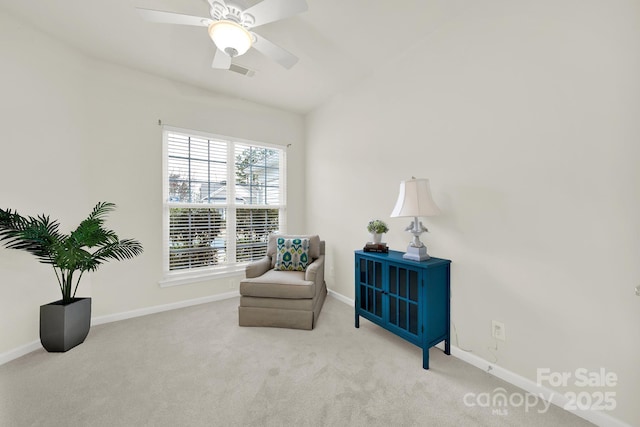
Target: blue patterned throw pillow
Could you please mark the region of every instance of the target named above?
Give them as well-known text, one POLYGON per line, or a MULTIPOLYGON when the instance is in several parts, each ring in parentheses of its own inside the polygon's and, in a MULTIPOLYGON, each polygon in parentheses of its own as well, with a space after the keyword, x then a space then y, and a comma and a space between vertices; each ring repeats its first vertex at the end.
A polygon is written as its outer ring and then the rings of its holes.
POLYGON ((305 238, 285 238, 279 237, 277 240, 277 254, 275 268, 276 270, 287 271, 305 271, 309 262, 309 239, 305 238))

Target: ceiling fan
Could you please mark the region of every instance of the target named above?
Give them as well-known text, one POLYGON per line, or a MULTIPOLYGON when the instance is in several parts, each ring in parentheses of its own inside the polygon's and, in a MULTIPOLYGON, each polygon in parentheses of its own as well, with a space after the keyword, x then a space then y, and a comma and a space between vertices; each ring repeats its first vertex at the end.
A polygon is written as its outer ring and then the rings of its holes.
POLYGON ((243 7, 242 0, 205 0, 209 6, 210 17, 202 17, 164 11, 141 8, 136 8, 143 19, 150 22, 175 24, 207 27, 209 35, 217 47, 211 67, 218 69, 229 69, 231 65, 231 59, 244 54, 252 47, 267 57, 288 69, 294 66, 298 61, 297 57, 284 49, 252 31, 253 28, 290 17, 307 10, 308 6, 305 0, 264 0, 248 8, 243 7))

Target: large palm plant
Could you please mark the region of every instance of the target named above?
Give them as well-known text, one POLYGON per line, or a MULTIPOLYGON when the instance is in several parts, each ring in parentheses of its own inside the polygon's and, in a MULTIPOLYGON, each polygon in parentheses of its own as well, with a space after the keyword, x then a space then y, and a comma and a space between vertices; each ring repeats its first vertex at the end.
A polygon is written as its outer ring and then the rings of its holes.
POLYGON ((142 253, 143 247, 138 241, 131 239, 119 239, 116 233, 103 227, 105 216, 115 208, 115 204, 107 202, 99 202, 87 218, 70 234, 64 234, 59 231, 59 223, 44 215, 36 217, 23 217, 15 211, 0 209, 0 242, 4 242, 7 248, 24 250, 36 256, 40 262, 52 265, 61 289, 63 304, 73 301, 82 275, 87 271, 94 271, 104 262, 111 259, 118 260, 130 259, 142 253))

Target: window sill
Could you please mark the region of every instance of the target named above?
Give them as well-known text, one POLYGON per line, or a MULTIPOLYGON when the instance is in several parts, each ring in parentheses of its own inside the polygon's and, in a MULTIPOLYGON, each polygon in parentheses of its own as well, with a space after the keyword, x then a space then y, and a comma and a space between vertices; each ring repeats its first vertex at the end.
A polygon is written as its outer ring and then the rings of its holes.
POLYGON ((164 277, 158 282, 160 287, 163 288, 198 283, 230 277, 236 277, 244 275, 245 269, 245 263, 226 267, 217 267, 219 268, 204 271, 192 272, 181 272, 165 273, 164 277))

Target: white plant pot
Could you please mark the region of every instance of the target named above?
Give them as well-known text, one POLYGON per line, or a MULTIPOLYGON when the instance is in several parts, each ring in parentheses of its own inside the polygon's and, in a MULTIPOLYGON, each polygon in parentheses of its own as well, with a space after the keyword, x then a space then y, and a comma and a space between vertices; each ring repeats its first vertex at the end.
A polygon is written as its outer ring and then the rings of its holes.
POLYGON ((372 233, 372 239, 373 243, 378 244, 380 244, 382 241, 382 234, 380 233, 372 233))

